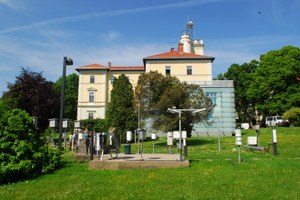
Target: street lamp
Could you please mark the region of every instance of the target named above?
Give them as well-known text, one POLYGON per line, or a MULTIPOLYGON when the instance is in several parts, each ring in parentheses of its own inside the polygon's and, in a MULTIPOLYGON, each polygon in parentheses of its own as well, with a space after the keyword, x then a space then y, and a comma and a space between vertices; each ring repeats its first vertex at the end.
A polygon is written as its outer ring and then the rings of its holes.
POLYGON ((59 125, 59 141, 58 148, 60 152, 62 149, 62 124, 63 120, 64 106, 64 96, 65 90, 66 68, 67 65, 73 65, 73 60, 71 58, 65 57, 64 56, 63 65, 62 81, 61 94, 60 112, 59 125))
POLYGON ((179 115, 179 125, 180 141, 180 156, 179 160, 182 162, 183 161, 182 154, 182 137, 181 122, 181 115, 182 111, 188 111, 193 113, 191 114, 197 114, 195 113, 201 112, 205 110, 206 110, 206 108, 198 109, 176 109, 176 107, 172 108, 168 108, 168 110, 166 111, 173 113, 178 113, 179 115))

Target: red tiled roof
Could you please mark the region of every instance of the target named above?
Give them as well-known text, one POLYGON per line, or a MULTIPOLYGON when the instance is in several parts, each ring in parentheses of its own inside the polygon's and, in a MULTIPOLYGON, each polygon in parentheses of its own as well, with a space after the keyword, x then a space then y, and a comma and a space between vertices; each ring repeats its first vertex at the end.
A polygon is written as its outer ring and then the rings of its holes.
POLYGON ((111 66, 110 69, 112 71, 137 71, 144 70, 144 66, 111 66))
POLYGON ((150 56, 149 56, 143 59, 145 60, 150 59, 209 59, 213 61, 214 59, 214 57, 212 57, 201 55, 190 53, 188 53, 180 51, 171 50, 170 52, 167 52, 150 56))
POLYGON ((85 70, 85 69, 89 70, 96 69, 105 69, 113 71, 139 71, 144 70, 144 66, 106 66, 98 64, 88 64, 90 65, 81 66, 75 69, 78 71, 81 70, 85 70))
POLYGON ((75 69, 78 71, 78 70, 87 69, 108 69, 108 67, 103 65, 97 64, 88 64, 90 65, 81 66, 75 69))

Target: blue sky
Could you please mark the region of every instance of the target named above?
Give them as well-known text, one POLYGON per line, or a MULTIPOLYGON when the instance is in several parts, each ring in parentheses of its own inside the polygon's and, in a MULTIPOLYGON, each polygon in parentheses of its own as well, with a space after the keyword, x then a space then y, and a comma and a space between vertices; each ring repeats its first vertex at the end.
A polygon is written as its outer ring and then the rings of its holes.
POLYGON ((67 73, 74 73, 76 67, 93 63, 106 64, 111 61, 113 65, 142 65, 142 59, 147 56, 169 51, 171 47, 177 47, 181 33, 185 28, 186 21, 191 18, 194 22, 194 39, 204 39, 205 47, 205 55, 212 56, 216 58, 213 64, 213 76, 227 71, 231 64, 236 63, 241 64, 255 59, 271 50, 275 50, 287 45, 300 46, 300 0, 294 0, 145 0, 9 0, 0 0, 0 95, 7 90, 7 82, 13 83, 20 73, 21 67, 28 68, 35 72, 43 72, 43 77, 54 82, 62 75, 62 65, 64 56, 72 57, 75 66, 68 66, 67 73))

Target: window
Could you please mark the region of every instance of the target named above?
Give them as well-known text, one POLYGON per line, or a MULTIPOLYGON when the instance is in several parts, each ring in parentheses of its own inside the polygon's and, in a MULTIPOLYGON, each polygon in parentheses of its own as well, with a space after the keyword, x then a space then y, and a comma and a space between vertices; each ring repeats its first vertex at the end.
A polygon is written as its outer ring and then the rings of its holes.
POLYGON ((94 119, 94 113, 88 113, 88 119, 94 119))
POLYGON ((216 105, 217 99, 217 92, 206 92, 206 96, 209 97, 210 97, 211 100, 214 105, 216 105))
POLYGON ((95 76, 90 76, 90 83, 95 83, 95 76))
POLYGON ((192 75, 192 66, 187 66, 187 75, 192 75))
POLYGON ((94 92, 89 92, 89 102, 94 102, 95 100, 95 96, 94 92))
POLYGON ((171 67, 170 66, 166 66, 165 69, 165 75, 171 75, 171 67))

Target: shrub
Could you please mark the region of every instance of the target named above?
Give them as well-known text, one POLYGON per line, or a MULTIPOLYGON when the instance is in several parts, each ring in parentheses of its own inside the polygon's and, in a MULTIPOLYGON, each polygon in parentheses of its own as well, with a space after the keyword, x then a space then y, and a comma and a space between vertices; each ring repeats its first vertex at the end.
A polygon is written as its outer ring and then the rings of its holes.
POLYGON ((0 184, 17 181, 34 177, 41 174, 51 172, 61 165, 61 153, 56 150, 49 149, 45 146, 44 142, 36 130, 32 122, 32 118, 25 111, 18 109, 14 109, 14 110, 5 112, 0 121, 0 142, 0 184))

